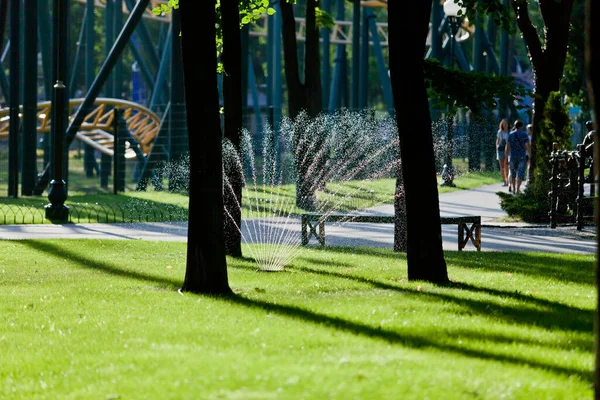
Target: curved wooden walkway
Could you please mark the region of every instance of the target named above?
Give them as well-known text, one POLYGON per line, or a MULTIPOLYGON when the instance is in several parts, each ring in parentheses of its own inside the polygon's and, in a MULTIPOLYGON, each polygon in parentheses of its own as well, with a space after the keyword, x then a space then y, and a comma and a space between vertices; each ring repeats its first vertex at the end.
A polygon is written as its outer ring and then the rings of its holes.
MULTIPOLYGON (((114 152, 114 140, 113 131, 115 114, 113 110, 118 109, 122 111, 128 129, 131 135, 137 142, 144 156, 148 155, 154 143, 155 138, 160 128, 161 120, 157 114, 140 104, 125 100, 108 98, 96 98, 93 109, 87 114, 76 135, 77 139, 93 147, 102 153, 113 156, 114 152)), ((51 101, 44 101, 37 104, 37 133, 49 133, 51 129, 51 101)), ((10 123, 9 108, 1 108, 0 113, 0 139, 8 137, 10 123)), ((72 119, 77 109, 83 102, 83 97, 69 100, 69 120, 72 119)), ((135 158, 136 154, 129 145, 126 151, 126 158, 135 158)), ((18 115, 22 116, 22 106, 18 115)))

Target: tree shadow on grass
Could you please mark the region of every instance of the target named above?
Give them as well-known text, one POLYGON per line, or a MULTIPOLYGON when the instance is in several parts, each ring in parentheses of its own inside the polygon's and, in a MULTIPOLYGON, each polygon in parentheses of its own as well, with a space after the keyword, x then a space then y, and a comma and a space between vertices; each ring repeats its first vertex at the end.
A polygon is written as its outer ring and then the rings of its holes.
POLYGON ((534 277, 549 278, 564 282, 593 285, 595 277, 594 255, 572 255, 568 258, 563 255, 543 253, 508 253, 496 252, 484 255, 473 253, 448 252, 445 256, 448 263, 469 269, 516 273, 534 277))
POLYGON ((71 263, 85 269, 90 269, 100 271, 115 276, 129 278, 147 282, 155 283, 167 289, 178 290, 181 286, 181 281, 165 278, 159 275, 148 274, 118 267, 110 263, 90 260, 80 255, 46 241, 33 240, 23 240, 22 243, 38 251, 45 252, 52 255, 56 255, 60 253, 61 258, 65 258, 71 263))
MULTIPOLYGON (((563 255, 543 253, 499 252, 451 251, 444 251, 445 258, 451 272, 452 267, 456 266, 467 269, 517 273, 534 277, 552 278, 564 282, 594 285, 595 271, 594 255, 582 255, 570 256, 575 258, 567 258, 563 255)), ((406 261, 406 253, 394 253, 392 249, 361 247, 332 247, 323 248, 311 247, 316 252, 323 251, 347 254, 367 255, 398 260, 406 261)))
POLYGON ((418 296, 434 302, 453 303, 483 316, 493 315, 497 318, 501 318, 507 322, 540 327, 548 329, 558 329, 567 331, 588 332, 593 332, 594 312, 585 310, 517 292, 512 292, 494 289, 483 288, 463 283, 456 283, 446 286, 449 289, 457 289, 486 294, 499 298, 510 298, 524 304, 521 308, 504 304, 499 304, 478 300, 462 298, 456 295, 457 290, 449 290, 444 293, 433 293, 403 288, 396 285, 358 276, 303 267, 292 267, 309 273, 355 281, 380 289, 389 290, 411 295, 418 296))
POLYGON ((406 253, 393 252, 392 249, 385 248, 367 247, 357 247, 335 246, 329 246, 325 247, 321 246, 311 246, 310 249, 317 252, 334 252, 346 254, 367 255, 381 257, 391 258, 395 260, 406 260, 406 253))
MULTIPOLYGON (((227 301, 255 309, 260 309, 266 312, 290 317, 307 322, 330 327, 344 332, 366 337, 382 340, 391 344, 404 346, 415 349, 433 349, 452 354, 486 360, 494 360, 498 362, 507 363, 539 369, 566 376, 579 376, 588 383, 592 382, 593 375, 591 371, 545 363, 535 360, 526 359, 517 355, 496 354, 490 351, 470 349, 462 346, 445 343, 439 343, 427 337, 415 335, 404 332, 399 332, 358 322, 350 321, 337 317, 306 310, 296 306, 276 304, 244 297, 235 294, 227 297, 227 301)), ((480 339, 485 340, 489 337, 485 335, 481 335, 480 339)))
MULTIPOLYGON (((370 286, 379 289, 400 292, 437 303, 452 303, 466 310, 469 315, 493 316, 508 323, 533 326, 551 330, 573 331, 586 333, 593 331, 593 312, 521 293, 487 288, 464 283, 454 283, 445 287, 452 289, 445 293, 432 293, 403 288, 397 285, 355 275, 348 272, 341 273, 339 269, 328 271, 292 265, 287 270, 310 273, 337 279, 349 280, 370 286), (452 288, 477 293, 482 293, 498 298, 508 298, 522 303, 521 307, 503 305, 479 300, 467 299, 452 295, 458 293, 452 288)), ((486 334, 485 339, 509 343, 517 341, 538 346, 543 345, 538 341, 525 340, 499 335, 493 338, 486 334)), ((592 351, 592 343, 584 340, 571 340, 568 349, 576 348, 587 351, 592 351)), ((310 259, 304 259, 307 263, 325 266, 353 267, 349 264, 335 263, 329 261, 310 259)), ((229 266, 234 268, 238 266, 229 266)))
MULTIPOLYGON (((380 340, 396 345, 401 345, 416 349, 433 349, 462 356, 486 360, 492 360, 549 371, 569 377, 575 374, 591 384, 593 375, 591 371, 545 363, 537 360, 530 360, 516 355, 498 354, 491 351, 467 348, 463 346, 437 342, 427 337, 387 329, 311 311, 292 305, 277 304, 245 297, 235 294, 225 296, 205 295, 209 297, 219 299, 246 307, 265 311, 319 325, 330 327, 344 332, 380 340)), ((101 271, 111 275, 155 283, 174 290, 178 288, 181 282, 159 276, 119 268, 109 263, 89 260, 73 252, 45 241, 22 241, 28 246, 36 250, 54 255, 59 253, 70 262, 81 268, 101 271)), ((332 276, 336 278, 351 279, 382 289, 392 290, 445 302, 451 301, 464 306, 470 307, 482 314, 489 314, 489 305, 483 302, 456 298, 446 294, 420 292, 356 276, 343 276, 330 272, 301 267, 294 267, 305 272, 332 276)), ((593 313, 545 300, 503 291, 496 291, 496 295, 503 295, 543 306, 549 309, 548 318, 560 320, 570 314, 579 314, 577 318, 585 320, 588 326, 586 332, 592 331, 593 313)), ((521 313, 516 320, 539 326, 538 311, 520 310, 514 307, 509 307, 510 313, 521 313)), ((472 334, 473 339, 490 340, 489 336, 483 334, 479 336, 472 334)), ((563 324, 563 330, 578 330, 567 324, 563 324)), ((501 311, 508 308, 497 305, 491 305, 501 311)), ((549 327, 558 328, 555 324, 549 327)))

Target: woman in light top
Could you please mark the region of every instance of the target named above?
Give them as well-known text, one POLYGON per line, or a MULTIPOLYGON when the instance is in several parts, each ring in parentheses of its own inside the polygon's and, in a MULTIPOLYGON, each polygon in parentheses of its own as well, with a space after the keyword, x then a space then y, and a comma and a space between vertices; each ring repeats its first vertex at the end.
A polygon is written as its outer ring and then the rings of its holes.
MULTIPOLYGON (((527 168, 527 172, 526 176, 528 181, 530 179, 529 174, 530 165, 531 161, 531 150, 527 150, 526 160, 527 168)), ((530 149, 532 145, 532 131, 533 127, 531 123, 526 126, 526 132, 528 136, 530 145, 530 149)))
POLYGON ((502 119, 499 125, 496 141, 497 155, 497 160, 498 160, 503 181, 503 186, 507 186, 509 177, 508 176, 508 160, 506 156, 506 145, 510 126, 508 120, 502 119))

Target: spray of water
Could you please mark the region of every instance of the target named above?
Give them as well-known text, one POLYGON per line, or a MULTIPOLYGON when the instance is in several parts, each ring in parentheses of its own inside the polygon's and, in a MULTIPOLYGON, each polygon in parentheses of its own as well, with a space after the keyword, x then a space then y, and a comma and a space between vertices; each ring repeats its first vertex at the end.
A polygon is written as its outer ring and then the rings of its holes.
MULTIPOLYGON (((337 224, 351 222, 356 215, 372 212, 369 208, 394 201, 394 192, 387 199, 374 198, 368 188, 368 182, 384 178, 395 178, 400 169, 398 158, 398 128, 394 119, 388 115, 376 117, 374 112, 341 110, 331 114, 323 114, 311 118, 303 112, 295 118, 282 117, 277 132, 267 123, 260 132, 243 131, 241 152, 237 151, 228 140, 223 141, 223 168, 237 171, 227 175, 241 181, 231 182, 224 176, 224 191, 231 191, 238 184, 242 185, 242 204, 234 204, 243 214, 241 224, 236 228, 241 232, 243 242, 252 245, 247 247, 261 271, 283 271, 302 250, 299 215, 310 210, 325 217, 332 213, 343 213, 348 216, 337 224)), ((473 140, 481 141, 481 146, 494 146, 496 127, 488 121, 471 120, 470 124, 455 125, 451 143, 447 139, 448 122, 443 118, 432 123, 436 169, 441 172, 446 152, 450 149, 455 159, 469 159, 473 140)), ((153 181, 156 190, 167 189, 162 183, 168 182, 168 189, 185 194, 189 180, 189 155, 165 164, 155 170, 153 181)), ((139 220, 159 220, 165 211, 158 212, 141 200, 133 200, 123 208, 130 215, 132 210, 143 210, 135 214, 139 220)), ((171 220, 185 220, 185 205, 181 204, 166 210, 171 220)), ((401 129, 410 129, 419 135, 419 127, 408 126, 401 129)), ((233 220, 234 210, 225 209, 225 213, 233 220)), ((396 197, 404 196, 402 187, 396 189, 396 197)), ((455 175, 465 172, 455 165, 455 175)), ((487 167, 489 160, 482 160, 487 167)))
MULTIPOLYGON (((248 247, 260 270, 281 271, 302 251, 300 230, 299 213, 309 211, 321 214, 323 219, 330 213, 344 211, 348 217, 338 223, 349 222, 366 208, 375 206, 384 201, 393 201, 393 192, 385 200, 370 198, 366 186, 368 182, 382 178, 394 178, 398 168, 398 156, 397 129, 394 121, 391 117, 377 118, 369 112, 353 112, 345 110, 332 114, 323 114, 311 119, 304 112, 294 119, 283 118, 277 133, 268 125, 261 131, 262 141, 258 141, 247 131, 243 132, 242 154, 237 154, 229 142, 224 144, 224 162, 239 168, 243 183, 243 205, 244 215, 240 229, 243 241, 253 245, 248 247), (255 150, 254 143, 262 143, 262 151, 255 150), (294 183, 296 193, 289 192, 294 183)), ((232 190, 232 183, 225 178, 224 190, 232 190)))
MULTIPOLYGON (((277 131, 267 124, 254 135, 247 130, 243 130, 241 152, 236 151, 229 141, 223 141, 223 161, 225 169, 233 169, 237 172, 228 175, 242 181, 231 182, 224 176, 224 191, 231 191, 237 183, 243 187, 242 204, 235 204, 242 212, 242 222, 237 228, 241 232, 243 242, 252 245, 247 247, 261 271, 282 271, 302 251, 299 214, 310 211, 326 216, 332 213, 343 213, 348 216, 337 224, 351 222, 356 215, 370 212, 369 208, 394 200, 392 192, 387 199, 375 198, 367 188, 368 182, 384 178, 395 178, 400 168, 398 157, 398 138, 396 121, 388 115, 376 117, 373 112, 341 110, 331 114, 323 114, 311 119, 303 112, 294 119, 283 117, 277 131)), ((447 141, 447 122, 443 119, 432 124, 437 170, 441 171, 444 157, 450 145, 455 158, 468 158, 469 140, 474 137, 493 146, 493 138, 483 140, 486 134, 496 134, 492 126, 478 122, 455 130, 452 142, 447 141)), ((179 161, 166 164, 156 170, 158 182, 168 178, 170 190, 185 191, 188 183, 189 159, 185 157, 179 161)), ((403 189, 398 187, 396 196, 402 196, 403 189)), ((232 221, 233 210, 225 209, 232 221)), ((418 134, 418 127, 404 127, 413 130, 418 134)))

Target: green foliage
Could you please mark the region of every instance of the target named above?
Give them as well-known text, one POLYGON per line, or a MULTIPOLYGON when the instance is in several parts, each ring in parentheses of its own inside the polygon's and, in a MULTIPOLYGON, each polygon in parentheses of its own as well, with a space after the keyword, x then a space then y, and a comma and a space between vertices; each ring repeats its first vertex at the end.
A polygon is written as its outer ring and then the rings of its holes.
MULTIPOLYGON (((240 28, 247 24, 254 23, 260 19, 263 14, 272 15, 275 13, 275 9, 269 6, 269 0, 241 0, 239 3, 239 12, 241 19, 240 24, 240 28)), ((216 45, 217 57, 219 57, 222 51, 223 46, 220 4, 220 0, 216 0, 217 22, 217 30, 216 45)), ((154 8, 152 11, 155 15, 164 15, 179 7, 179 0, 169 0, 168 4, 162 4, 154 8)), ((224 68, 222 62, 219 61, 217 67, 217 73, 224 73, 224 68)))
POLYGON ((515 33, 515 29, 513 25, 514 17, 513 17, 511 8, 504 5, 502 0, 460 0, 456 2, 460 4, 467 10, 465 14, 468 19, 475 22, 477 12, 478 13, 482 13, 491 16, 495 24, 512 33, 515 33))
POLYGON ((559 92, 553 92, 549 95, 545 110, 545 118, 542 123, 539 136, 536 141, 537 154, 536 161, 535 183, 532 189, 538 193, 538 196, 549 193, 550 187, 551 166, 550 159, 550 155, 553 150, 553 143, 557 141, 559 149, 571 149, 572 146, 570 140, 573 131, 567 107, 562 104, 561 96, 559 92))
MULTIPOLYGON (((581 117, 585 120, 590 119, 590 114, 586 80, 585 81, 584 42, 585 33, 583 29, 571 29, 569 32, 569 47, 561 81, 561 91, 568 96, 568 100, 571 104, 581 107, 583 113, 581 117)), ((571 18, 571 26, 584 26, 585 2, 574 2, 571 18)))
POLYGON ((542 123, 539 135, 536 141, 537 156, 536 157, 536 166, 534 183, 530 189, 534 198, 540 201, 545 200, 544 205, 547 213, 550 210, 548 193, 551 188, 551 168, 550 155, 553 150, 553 143, 557 141, 559 149, 571 149, 571 145, 570 138, 573 132, 567 107, 562 104, 561 96, 559 92, 553 92, 549 95, 545 110, 545 118, 542 123))
POLYGON ((241 25, 244 25, 256 22, 263 14, 272 15, 275 13, 275 9, 269 6, 269 0, 243 0, 239 2, 239 6, 241 21, 241 25))
MULTIPOLYGON (((475 115, 485 110, 492 110, 496 108, 500 99, 506 102, 531 95, 531 91, 521 84, 515 83, 513 78, 509 76, 492 75, 473 71, 467 72, 445 67, 439 61, 432 59, 426 59, 424 65, 425 79, 431 98, 435 98, 437 102, 436 106, 443 108, 447 106, 454 109, 467 106, 475 115)), ((523 108, 521 105, 516 108, 523 108)))
POLYGON ((164 15, 171 12, 173 8, 174 9, 178 9, 179 5, 178 6, 179 1, 177 0, 169 0, 167 4, 161 4, 153 9, 152 10, 153 13, 158 16, 160 15, 164 15))
POLYGON ((501 208, 507 213, 509 217, 517 218, 528 223, 548 223, 549 221, 550 201, 548 196, 542 193, 539 195, 535 193, 528 187, 521 196, 515 196, 509 193, 503 192, 496 192, 500 199, 501 208))
POLYGON ((318 27, 329 29, 335 26, 335 22, 331 15, 321 9, 317 7, 318 8, 315 8, 316 19, 316 23, 318 27))
MULTIPOLYGON (((275 9, 269 6, 269 0, 241 0, 239 3, 239 11, 241 19, 241 26, 255 22, 260 19, 262 14, 272 15, 275 13, 275 9)), ((152 12, 156 15, 164 15, 179 7, 179 0, 169 0, 167 4, 161 4, 153 9, 152 12)), ((218 16, 217 17, 220 22, 220 0, 217 0, 216 7, 218 16)))

